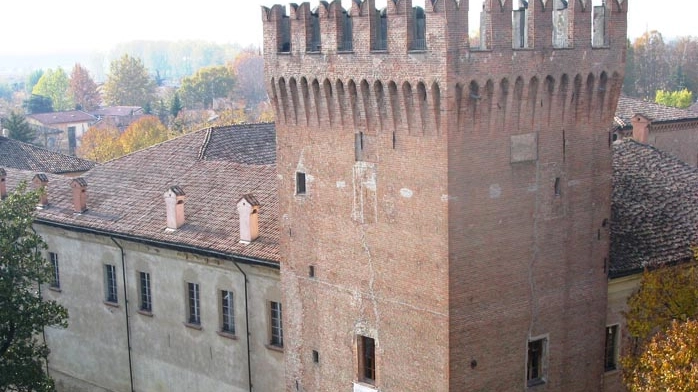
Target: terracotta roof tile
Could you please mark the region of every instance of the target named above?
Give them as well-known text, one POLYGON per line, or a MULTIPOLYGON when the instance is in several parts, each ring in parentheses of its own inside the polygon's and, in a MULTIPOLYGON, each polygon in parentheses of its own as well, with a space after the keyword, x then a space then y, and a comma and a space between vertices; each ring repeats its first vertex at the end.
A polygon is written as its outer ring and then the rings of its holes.
POLYGON ((637 114, 641 114, 654 122, 659 122, 678 121, 690 119, 698 119, 698 113, 691 110, 682 109, 670 107, 625 96, 621 96, 619 100, 615 115, 621 122, 630 125, 632 117, 637 114))
MULTIPOLYGON (((87 197, 87 211, 81 214, 73 214, 70 178, 50 177, 48 189, 50 207, 37 212, 40 220, 81 228, 121 234, 150 241, 163 242, 277 263, 279 259, 279 232, 277 220, 276 166, 267 158, 251 157, 246 154, 258 154, 256 150, 249 150, 249 145, 260 145, 271 151, 275 150, 272 124, 262 124, 215 128, 198 131, 100 165, 83 175, 89 186, 87 197), (259 238, 248 245, 239 243, 239 219, 235 203, 244 195, 253 193, 261 205, 259 212, 259 238), (166 232, 166 213, 163 192, 176 184, 186 193, 185 212, 185 224, 175 232, 166 232), (231 151, 224 152, 222 146, 231 151)), ((21 178, 30 179, 32 173, 10 170, 8 179, 10 190, 21 178)))
POLYGON ((691 245, 695 243, 698 230, 698 169, 690 166, 671 155, 655 148, 627 139, 614 143, 613 166, 613 185, 610 260, 610 277, 621 276, 636 272, 647 266, 682 262, 692 257, 691 245))
POLYGON ((0 136, 0 166, 10 168, 58 174, 68 173, 83 172, 95 167, 96 163, 91 161, 47 150, 43 148, 4 137, 0 136))
POLYGON ((45 125, 49 125, 84 122, 91 122, 97 119, 93 116, 85 112, 76 110, 77 111, 71 111, 55 112, 32 114, 27 116, 45 125))

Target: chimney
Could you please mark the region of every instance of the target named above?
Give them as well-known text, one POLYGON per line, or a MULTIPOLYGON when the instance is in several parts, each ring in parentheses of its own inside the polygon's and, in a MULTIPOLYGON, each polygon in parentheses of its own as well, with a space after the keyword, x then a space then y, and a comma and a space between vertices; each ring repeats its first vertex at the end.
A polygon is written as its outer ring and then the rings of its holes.
POLYGON ((258 212, 260 205, 256 198, 251 194, 245 194, 237 203, 237 207, 239 215, 240 227, 240 241, 238 242, 248 244, 257 239, 258 237, 258 212))
POLYGON ((175 185, 168 188, 164 195, 166 206, 167 224, 166 231, 170 232, 174 232, 184 224, 185 217, 184 216, 184 204, 185 194, 181 187, 175 185))
POLYGON ((74 212, 79 214, 85 212, 87 209, 86 201, 87 197, 86 189, 87 191, 87 183, 85 179, 81 177, 77 177, 71 181, 71 187, 73 190, 73 204, 74 212))
POLYGON ((638 142, 645 144, 647 144, 649 137, 651 122, 648 118, 639 114, 635 114, 631 120, 633 136, 633 139, 638 142))
POLYGON ((48 191, 47 189, 49 180, 45 173, 38 173, 33 177, 32 182, 35 188, 41 190, 40 200, 37 206, 39 208, 44 208, 48 207, 48 191))
POLYGON ((6 172, 4 168, 0 168, 0 200, 1 200, 7 197, 6 176, 7 176, 6 172))

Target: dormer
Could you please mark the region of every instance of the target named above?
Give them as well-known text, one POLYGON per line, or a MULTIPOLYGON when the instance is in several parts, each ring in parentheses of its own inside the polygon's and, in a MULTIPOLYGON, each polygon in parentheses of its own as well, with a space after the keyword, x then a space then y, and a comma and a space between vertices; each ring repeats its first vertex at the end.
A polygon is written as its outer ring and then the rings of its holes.
POLYGON ((184 206, 185 194, 182 188, 177 185, 173 185, 165 191, 164 196, 166 207, 166 218, 167 224, 166 231, 171 232, 175 231, 181 227, 185 223, 184 206))
POLYGON ((238 242, 248 244, 257 239, 259 234, 258 212, 260 205, 257 199, 251 194, 247 194, 238 200, 237 207, 239 216, 240 232, 240 238, 238 242))

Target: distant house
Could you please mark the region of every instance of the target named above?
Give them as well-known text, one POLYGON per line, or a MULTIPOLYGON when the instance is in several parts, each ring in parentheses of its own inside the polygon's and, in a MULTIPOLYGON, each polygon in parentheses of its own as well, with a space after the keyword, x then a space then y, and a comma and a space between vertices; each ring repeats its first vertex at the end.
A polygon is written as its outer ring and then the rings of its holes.
POLYGON ((145 115, 143 108, 139 106, 110 106, 108 107, 103 107, 91 112, 91 114, 97 118, 100 126, 108 126, 115 127, 122 131, 128 127, 132 123, 141 117, 145 115))
POLYGON ((37 142, 47 149, 74 155, 76 149, 79 145, 81 137, 90 125, 96 121, 96 117, 83 111, 75 110, 69 111, 32 114, 26 117, 27 121, 37 132, 37 142))
POLYGON ((692 166, 698 166, 698 112, 688 109, 682 109, 670 107, 625 96, 621 96, 617 107, 615 120, 616 124, 615 138, 622 137, 631 137, 638 142, 645 143, 672 154, 692 166))
POLYGON ((77 175, 82 173, 96 166, 95 162, 52 151, 26 143, 0 136, 0 167, 56 174, 77 175))

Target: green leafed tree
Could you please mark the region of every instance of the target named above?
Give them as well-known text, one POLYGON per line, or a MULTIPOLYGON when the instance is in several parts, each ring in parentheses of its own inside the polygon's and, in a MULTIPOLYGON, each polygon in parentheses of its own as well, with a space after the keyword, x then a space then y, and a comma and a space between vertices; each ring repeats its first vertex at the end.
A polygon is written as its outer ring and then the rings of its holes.
POLYGON ((107 105, 120 105, 145 107, 155 100, 156 85, 154 80, 148 73, 141 60, 125 54, 120 58, 111 62, 110 69, 106 82, 103 87, 104 96, 104 100, 107 105))
POLYGON ((70 94, 76 106, 76 108, 87 111, 91 111, 99 107, 101 102, 101 98, 97 89, 97 85, 90 75, 88 70, 79 64, 75 64, 70 77, 70 94))
POLYGON ((170 115, 174 118, 176 118, 179 113, 183 109, 181 101, 179 97, 179 94, 175 92, 171 101, 170 106, 170 115))
POLYGON ((51 98, 39 95, 32 94, 28 99, 24 101, 23 105, 27 113, 29 114, 46 113, 53 112, 53 106, 51 98))
POLYGON ((32 230, 33 219, 39 195, 37 191, 26 191, 25 185, 21 184, 17 189, 0 202, 0 391, 33 391, 42 392, 54 390, 54 383, 44 370, 45 362, 49 353, 48 346, 38 337, 46 326, 67 327, 67 310, 54 301, 43 300, 40 291, 40 283, 48 283, 52 278, 52 269, 42 252, 46 247, 41 237, 32 230))
POLYGON ((693 102, 693 93, 686 89, 682 89, 684 90, 675 91, 657 90, 655 98, 655 102, 663 105, 668 106, 680 108, 686 108, 690 106, 693 102))
POLYGON ((55 70, 48 69, 42 76, 32 90, 32 94, 45 96, 50 98, 53 104, 54 111, 74 110, 74 105, 70 92, 69 94, 70 81, 66 72, 62 68, 58 68, 55 70))
POLYGON ((24 116, 19 113, 12 111, 9 116, 1 121, 2 128, 8 130, 8 137, 12 139, 18 140, 23 142, 30 143, 34 140, 36 135, 35 132, 27 122, 24 116))
POLYGON ((193 108, 201 106, 206 110, 212 107, 214 99, 226 97, 231 95, 235 82, 235 77, 229 68, 224 66, 209 67, 201 68, 192 76, 184 78, 178 92, 184 104, 188 108, 193 108))
POLYGON ((44 73, 44 71, 40 69, 32 71, 32 72, 27 76, 25 84, 26 91, 27 93, 31 93, 34 87, 38 82, 40 80, 44 73))

